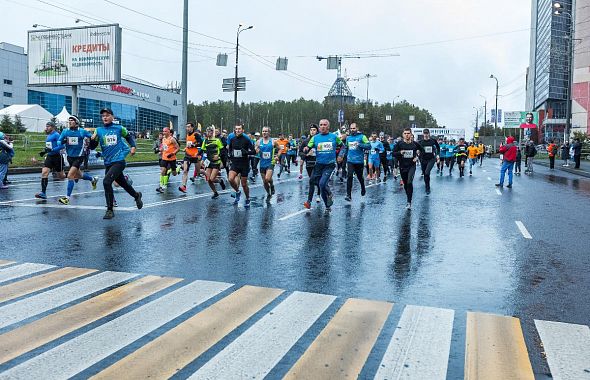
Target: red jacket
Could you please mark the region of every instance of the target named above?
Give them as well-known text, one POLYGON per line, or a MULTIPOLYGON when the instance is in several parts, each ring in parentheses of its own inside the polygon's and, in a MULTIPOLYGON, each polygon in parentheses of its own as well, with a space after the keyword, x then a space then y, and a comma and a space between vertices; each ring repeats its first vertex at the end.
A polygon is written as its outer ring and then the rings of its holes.
POLYGON ((503 154, 503 160, 510 162, 515 162, 516 160, 517 152, 517 148, 515 144, 508 144, 504 145, 500 145, 499 152, 503 154))

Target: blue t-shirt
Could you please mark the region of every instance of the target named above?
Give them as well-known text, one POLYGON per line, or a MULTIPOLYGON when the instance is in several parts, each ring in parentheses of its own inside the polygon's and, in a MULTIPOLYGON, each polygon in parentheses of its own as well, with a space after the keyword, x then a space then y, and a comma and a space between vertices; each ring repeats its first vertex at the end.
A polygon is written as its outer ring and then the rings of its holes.
POLYGON ((287 153, 289 154, 287 155, 295 155, 297 154, 297 150, 298 144, 296 139, 293 139, 289 141, 290 143, 289 149, 287 153))
POLYGON ((269 143, 264 143, 264 139, 260 139, 259 147, 260 163, 260 168, 262 169, 271 167, 273 164, 275 154, 274 147, 274 143, 273 139, 269 139, 269 143))
POLYGON ((60 152, 61 148, 56 150, 53 150, 59 145, 58 141, 60 137, 60 134, 56 131, 51 132, 46 138, 45 146, 53 151, 47 153, 48 156, 51 156, 60 155, 60 152))
POLYGON ((358 133, 354 135, 350 135, 346 138, 347 156, 347 162, 355 164, 364 164, 364 150, 370 148, 369 141, 365 135, 361 133, 358 133))
POLYGON ((109 165, 115 162, 124 161, 130 150, 129 145, 122 140, 126 139, 132 147, 135 147, 135 143, 132 138, 130 138, 129 134, 125 127, 113 124, 109 124, 101 127, 98 127, 95 132, 102 150, 102 155, 105 165, 109 165))
POLYGON ((369 154, 369 158, 372 159, 379 159, 379 155, 384 149, 382 142, 377 140, 378 141, 374 141, 370 142, 371 148, 369 154))
POLYGON ((342 140, 333 133, 329 133, 325 134, 317 134, 312 137, 308 144, 308 148, 315 148, 316 154, 316 164, 326 165, 329 164, 334 164, 336 161, 336 148, 342 144, 342 140))
POLYGON ((389 146, 390 148, 391 149, 386 152, 386 157, 388 161, 393 160, 393 155, 394 143, 390 143, 389 146))
POLYGON ((450 158, 454 156, 454 154, 455 146, 451 144, 447 144, 446 146, 447 150, 446 156, 444 157, 449 158, 450 158))
POLYGON ((65 129, 61 134, 58 140, 59 146, 60 148, 65 145, 67 156, 72 157, 79 157, 84 156, 86 145, 85 138, 91 138, 92 136, 89 132, 81 128, 75 129, 65 129))

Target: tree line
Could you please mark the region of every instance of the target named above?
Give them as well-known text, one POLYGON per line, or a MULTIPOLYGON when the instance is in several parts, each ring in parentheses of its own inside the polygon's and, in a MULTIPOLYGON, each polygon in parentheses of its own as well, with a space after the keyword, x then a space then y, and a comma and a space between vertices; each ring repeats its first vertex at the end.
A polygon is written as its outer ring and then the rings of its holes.
MULTIPOLYGON (((301 98, 293 101, 282 101, 247 103, 240 103, 238 115, 245 127, 246 132, 253 132, 260 131, 263 126, 270 126, 274 136, 280 133, 298 135, 306 134, 311 123, 317 123, 321 119, 325 118, 330 121, 332 131, 338 124, 338 111, 341 105, 328 101, 321 102, 301 98)), ((400 136, 404 128, 412 126, 423 128, 438 128, 437 121, 428 110, 419 107, 404 100, 394 104, 388 103, 383 104, 359 102, 344 105, 344 124, 355 122, 365 134, 382 131, 393 136, 400 136), (415 117, 413 121, 409 121, 411 116, 415 117)), ((206 101, 200 104, 189 103, 187 110, 187 120, 199 123, 204 128, 210 125, 229 130, 233 129, 234 123, 234 113, 233 102, 219 100, 215 102, 206 101)))
POLYGON ((8 115, 4 114, 0 120, 0 131, 1 131, 8 135, 24 133, 26 129, 24 125, 20 116, 16 114, 13 122, 12 118, 8 115))

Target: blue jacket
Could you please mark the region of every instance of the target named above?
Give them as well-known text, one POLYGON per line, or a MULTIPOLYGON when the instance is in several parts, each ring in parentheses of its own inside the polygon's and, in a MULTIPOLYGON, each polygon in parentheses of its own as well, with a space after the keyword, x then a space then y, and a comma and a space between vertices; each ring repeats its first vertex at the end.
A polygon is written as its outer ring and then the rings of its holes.
POLYGON ((110 125, 105 125, 96 129, 95 134, 101 147, 102 155, 105 165, 110 165, 111 163, 124 161, 130 151, 130 147, 136 147, 135 141, 125 128, 119 125, 109 124, 110 125), (127 140, 126 144, 123 140, 123 139, 127 140))

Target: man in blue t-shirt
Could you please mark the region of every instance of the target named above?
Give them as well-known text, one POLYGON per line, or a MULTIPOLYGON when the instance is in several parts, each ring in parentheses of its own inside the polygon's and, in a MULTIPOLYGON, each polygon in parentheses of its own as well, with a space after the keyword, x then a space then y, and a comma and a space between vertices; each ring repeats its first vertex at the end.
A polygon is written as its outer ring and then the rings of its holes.
POLYGON ((97 128, 91 140, 91 149, 95 146, 100 145, 105 166, 105 176, 103 182, 107 207, 107 211, 102 219, 112 219, 114 216, 113 208, 114 204, 113 182, 115 182, 134 198, 138 209, 143 208, 142 196, 142 192, 136 192, 134 188, 129 184, 123 172, 126 165, 125 158, 130 153, 134 156, 136 149, 136 145, 133 136, 128 132, 126 128, 119 125, 113 124, 114 118, 113 111, 108 108, 103 108, 100 112, 103 126, 97 128))
MULTIPOLYGON (((328 214, 333 203, 333 195, 329 188, 328 182, 336 166, 336 149, 342 145, 341 139, 334 134, 329 132, 329 128, 330 122, 326 119, 321 119, 319 125, 319 133, 312 137, 304 150, 305 154, 311 149, 315 149, 316 155, 316 163, 312 175, 312 180, 309 184, 319 181, 320 193, 326 207, 326 213, 328 214)), ((311 198, 308 192, 308 198, 304 205, 305 208, 310 209, 313 196, 313 192, 311 192, 311 198)))
POLYGON ((47 199, 46 191, 48 183, 48 177, 50 172, 56 172, 59 179, 65 178, 65 174, 63 170, 64 166, 64 162, 61 153, 61 149, 54 150, 58 145, 58 140, 60 135, 57 131, 56 123, 50 121, 46 123, 45 133, 47 134, 44 150, 39 153, 40 156, 45 158, 42 170, 41 183, 41 192, 35 194, 35 197, 41 199, 47 199))
POLYGON ((352 123, 349 128, 350 132, 345 141, 345 147, 341 153, 342 154, 346 154, 347 168, 347 184, 346 188, 347 194, 345 198, 346 201, 351 201, 353 178, 355 174, 361 187, 361 197, 366 194, 365 184, 363 170, 364 172, 364 152, 371 147, 366 136, 358 131, 357 123, 352 123))

